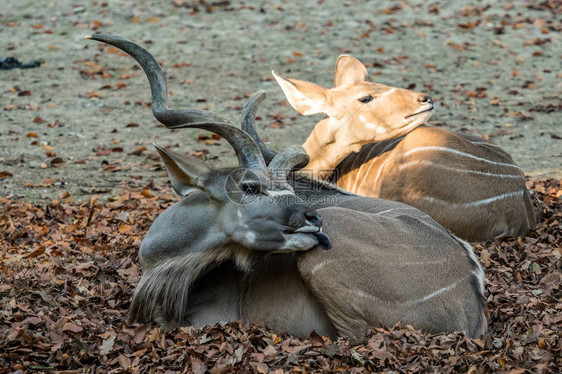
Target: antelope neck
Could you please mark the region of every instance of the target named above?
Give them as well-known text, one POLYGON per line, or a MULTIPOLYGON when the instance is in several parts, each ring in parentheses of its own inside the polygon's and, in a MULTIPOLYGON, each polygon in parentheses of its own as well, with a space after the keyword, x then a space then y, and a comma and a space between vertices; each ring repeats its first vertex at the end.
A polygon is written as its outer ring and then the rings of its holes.
POLYGON ((333 131, 317 131, 319 123, 302 146, 310 157, 310 161, 303 171, 321 179, 325 179, 331 175, 333 171, 346 156, 353 152, 358 152, 361 148, 362 144, 358 143, 352 143, 346 142, 344 137, 333 136, 333 131))

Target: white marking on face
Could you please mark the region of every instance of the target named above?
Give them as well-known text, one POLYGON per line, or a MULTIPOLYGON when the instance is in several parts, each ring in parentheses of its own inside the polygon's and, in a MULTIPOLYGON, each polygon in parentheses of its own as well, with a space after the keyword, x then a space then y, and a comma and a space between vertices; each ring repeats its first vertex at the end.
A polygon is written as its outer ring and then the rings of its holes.
POLYGON ((245 239, 248 244, 254 244, 256 240, 256 234, 250 231, 245 234, 245 239))
POLYGON ((288 195, 294 195, 294 193, 293 192, 288 190, 276 191, 267 190, 268 195, 271 196, 288 195))
POLYGON ((389 90, 380 95, 378 98, 391 94, 396 91, 396 88, 393 88, 389 90))

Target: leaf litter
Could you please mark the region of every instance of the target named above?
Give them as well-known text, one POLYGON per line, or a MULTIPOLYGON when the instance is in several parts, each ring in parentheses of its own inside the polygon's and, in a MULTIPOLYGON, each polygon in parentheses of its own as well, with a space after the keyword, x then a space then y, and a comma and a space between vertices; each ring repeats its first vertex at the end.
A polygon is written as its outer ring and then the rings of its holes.
POLYGON ((528 180, 539 221, 538 226, 525 237, 495 240, 474 244, 485 270, 489 328, 488 334, 481 339, 471 339, 461 333, 427 335, 408 326, 374 327, 363 345, 352 346, 345 338, 332 341, 313 332, 309 339, 298 339, 284 334, 279 335, 260 324, 246 325, 238 321, 199 329, 187 327, 166 331, 155 325, 127 325, 126 320, 131 294, 140 277, 137 254, 142 239, 154 219, 177 199, 168 188, 149 184, 142 188, 133 188, 123 184, 118 194, 103 204, 94 198, 82 203, 54 201, 46 205, 37 205, 17 199, 0 199, 0 257, 0 373, 46 372, 51 373, 163 373, 171 372, 220 373, 230 372, 265 373, 342 372, 346 373, 381 372, 411 373, 420 372, 502 372, 513 373, 536 372, 559 372, 562 368, 561 340, 562 316, 561 262, 562 250, 562 209, 560 180, 528 180))

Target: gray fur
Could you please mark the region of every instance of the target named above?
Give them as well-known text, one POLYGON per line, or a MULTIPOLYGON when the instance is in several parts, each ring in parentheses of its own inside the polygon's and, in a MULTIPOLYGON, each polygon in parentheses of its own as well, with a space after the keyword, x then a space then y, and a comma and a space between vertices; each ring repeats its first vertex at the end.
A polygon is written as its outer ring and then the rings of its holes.
POLYGON ((470 245, 458 239, 423 212, 401 203, 359 196, 348 193, 328 183, 297 173, 291 173, 290 182, 277 180, 281 167, 300 168, 306 158, 298 147, 290 148, 278 155, 259 140, 252 117, 264 96, 263 92, 253 95, 244 111, 245 132, 212 112, 184 110, 167 113, 164 74, 147 51, 121 38, 98 35, 92 39, 108 42, 131 54, 147 72, 160 121, 170 119, 171 127, 200 127, 227 137, 237 153, 241 168, 216 170, 185 156, 158 147, 177 192, 185 195, 194 189, 200 190, 170 207, 156 219, 142 243, 139 256, 144 272, 134 294, 130 311, 130 322, 157 322, 169 327, 218 323, 240 319, 246 322, 264 322, 273 329, 305 338, 313 328, 329 337, 346 336, 354 342, 362 340, 370 327, 404 322, 430 332, 463 331, 475 338, 486 331, 481 269, 470 245), (258 191, 250 202, 235 202, 225 187, 234 174, 236 181, 237 195, 248 196, 247 184, 258 191), (323 216, 326 220, 325 231, 332 239, 333 249, 323 252, 317 245, 323 216), (244 173, 248 166, 252 172, 249 176, 244 173))

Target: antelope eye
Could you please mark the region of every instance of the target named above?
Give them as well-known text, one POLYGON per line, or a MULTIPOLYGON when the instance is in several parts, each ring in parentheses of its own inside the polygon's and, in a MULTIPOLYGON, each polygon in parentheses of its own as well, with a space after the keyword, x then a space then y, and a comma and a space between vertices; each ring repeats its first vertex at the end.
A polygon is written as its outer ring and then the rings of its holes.
POLYGON ((243 192, 246 194, 251 195, 257 195, 261 194, 261 189, 259 185, 248 183, 246 183, 242 185, 243 192))
POLYGON ((373 100, 373 97, 370 95, 368 95, 363 97, 359 99, 358 100, 362 103, 367 103, 373 100))

